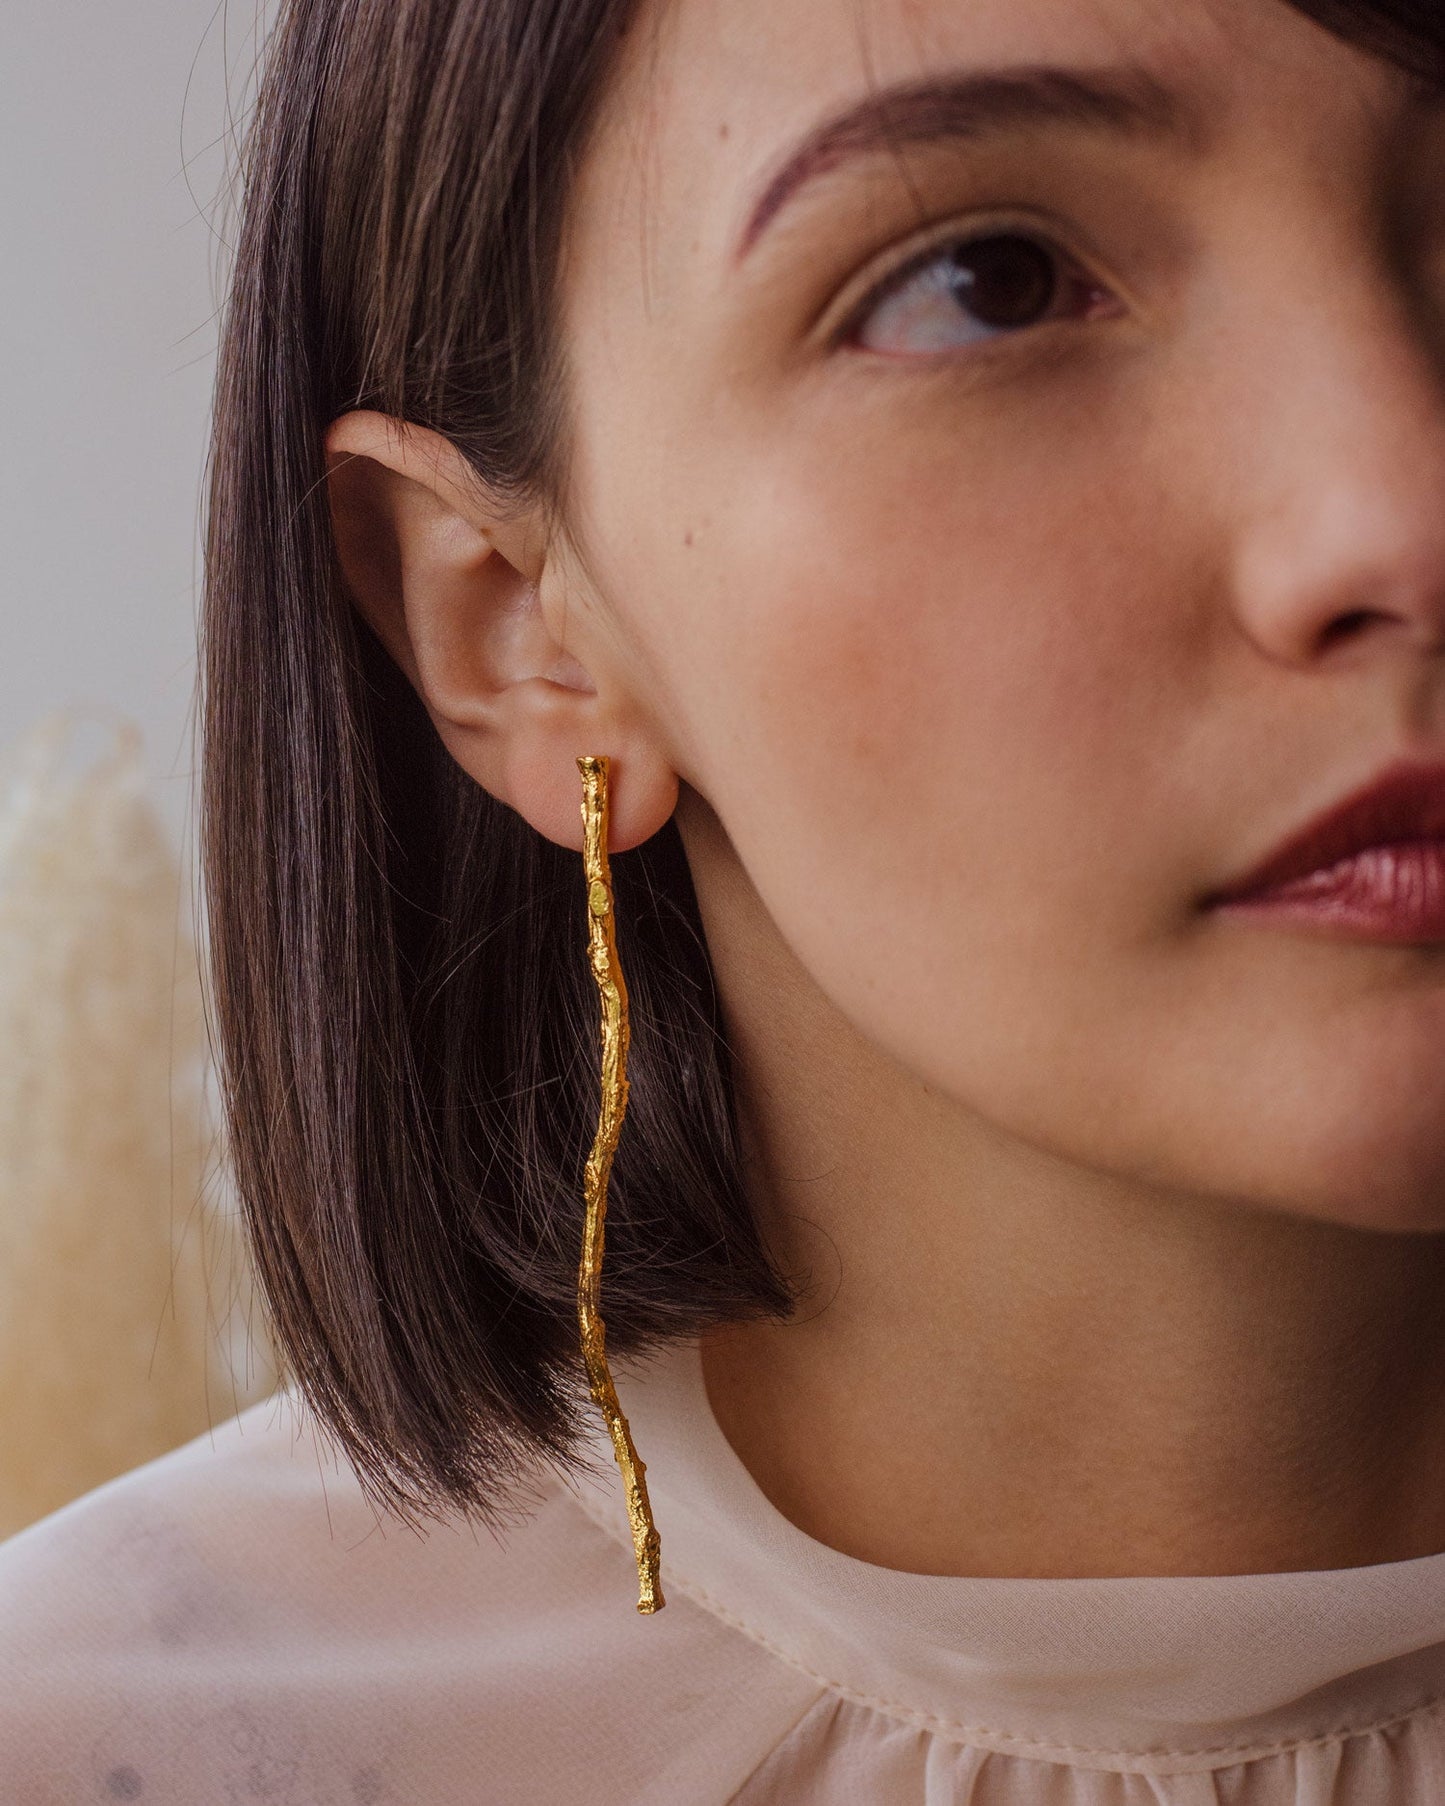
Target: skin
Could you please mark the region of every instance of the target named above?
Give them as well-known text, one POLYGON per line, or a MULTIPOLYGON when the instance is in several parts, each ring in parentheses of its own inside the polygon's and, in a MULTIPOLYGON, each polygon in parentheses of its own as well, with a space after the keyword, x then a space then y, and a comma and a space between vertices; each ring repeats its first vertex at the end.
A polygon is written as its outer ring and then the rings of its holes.
POLYGON ((417 686, 453 756, 547 837, 580 849, 576 754, 613 755, 613 851, 638 845, 677 812, 732 1038, 758 1219, 778 1260, 810 1288, 795 1321, 710 1336, 703 1362, 718 1421, 767 1496, 809 1534, 871 1563, 942 1574, 1062 1576, 1247 1572, 1356 1565, 1445 1551, 1445 947, 1395 947, 1217 914, 1200 901, 1393 758, 1445 755, 1445 400, 1442 396, 1445 112, 1410 100, 1403 76, 1267 0, 670 0, 641 9, 574 188, 562 282, 572 415, 563 517, 501 511, 444 440, 371 414, 347 414, 329 432, 337 538, 353 595, 417 686), (739 265, 734 246, 759 189, 808 129, 877 86, 947 71, 1043 61, 1092 70, 1129 61, 1202 110, 1203 132, 1181 144, 1047 125, 840 164, 789 200, 739 265), (869 314, 861 339, 827 332, 927 238, 1000 226, 1055 246, 1094 298, 1022 328, 989 327, 941 291, 869 314))

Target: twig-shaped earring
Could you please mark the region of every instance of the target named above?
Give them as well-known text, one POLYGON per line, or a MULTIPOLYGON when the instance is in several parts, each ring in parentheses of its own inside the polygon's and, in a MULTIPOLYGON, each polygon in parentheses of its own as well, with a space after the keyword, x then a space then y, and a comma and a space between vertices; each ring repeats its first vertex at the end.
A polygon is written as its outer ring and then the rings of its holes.
POLYGON ((582 1349, 592 1398, 604 1414, 623 1481, 639 1577, 638 1611, 653 1614, 665 1605, 659 1579, 660 1541, 652 1516, 645 1483, 645 1464, 638 1456, 612 1380, 605 1353, 605 1327, 599 1310, 608 1178, 625 1111, 628 1087, 626 1065, 629 1037, 627 994, 615 944, 612 894, 607 849, 609 813, 609 758, 604 755, 583 755, 576 762, 583 782, 584 867, 587 889, 590 965, 601 995, 601 1109, 598 1129, 584 1173, 586 1215, 578 1284, 578 1310, 582 1349))

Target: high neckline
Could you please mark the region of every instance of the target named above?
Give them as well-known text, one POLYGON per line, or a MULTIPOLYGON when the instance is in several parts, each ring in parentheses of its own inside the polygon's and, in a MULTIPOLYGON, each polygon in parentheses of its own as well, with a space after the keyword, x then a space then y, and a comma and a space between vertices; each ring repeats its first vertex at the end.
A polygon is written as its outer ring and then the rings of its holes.
MULTIPOLYGON (((1217 1751, 1221 1763, 1394 1721, 1445 1695, 1445 1554, 1348 1569, 1241 1575, 1053 1579, 938 1577, 883 1568, 831 1549, 794 1525, 768 1501, 724 1435, 706 1395, 699 1344, 688 1340, 643 1363, 617 1366, 617 1389, 640 1452, 661 1541, 663 1590, 683 1593, 838 1693, 960 1741, 1087 1766, 1116 1766, 1132 1757, 1155 1773, 1217 1751)), ((589 1512, 626 1543, 628 1534, 620 1483, 604 1431, 589 1441, 589 1466, 575 1490, 589 1512)))

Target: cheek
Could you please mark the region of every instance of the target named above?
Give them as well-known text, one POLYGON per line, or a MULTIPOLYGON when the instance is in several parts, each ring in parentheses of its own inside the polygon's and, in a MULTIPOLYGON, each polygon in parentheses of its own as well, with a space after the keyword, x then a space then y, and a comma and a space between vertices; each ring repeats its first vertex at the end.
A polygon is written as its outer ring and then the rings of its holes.
POLYGON ((898 461, 795 456, 731 493, 738 502, 709 532, 703 561, 720 587, 689 627, 690 648, 671 678, 697 750, 694 780, 712 802, 780 926, 796 924, 812 955, 836 972, 855 970, 870 933, 893 946, 896 978, 930 985, 947 944, 966 941, 974 964, 1034 957, 1039 943, 1057 945, 1064 917, 1079 910, 1119 927, 1120 895, 1148 863, 1139 823, 1140 766, 1157 769, 1159 721, 1183 623, 1145 605, 1169 584, 1138 555, 1146 539, 1133 519, 1101 515, 1091 481, 1041 483, 1030 464, 969 481, 956 457, 898 461), (1118 865, 1101 870, 1100 842, 1116 847, 1118 865))
POLYGON ((685 455, 611 461, 602 512, 629 519, 626 498, 647 492, 655 530, 620 544, 605 572, 686 777, 710 800, 784 942, 841 1015, 900 1066, 1008 1133, 1076 1164, 1222 1198, 1245 1197, 1331 1219, 1418 1228, 1422 1195, 1438 1197, 1445 1168, 1445 1079, 1436 1056, 1443 1001, 1372 995, 1368 967, 1330 948, 1228 934, 1195 901, 1239 855, 1239 818, 1250 791, 1238 757, 1259 735, 1205 509, 1153 486, 1148 473, 1182 468, 1121 430, 1077 454, 985 458, 939 434, 924 454, 904 457, 907 435, 853 436, 752 434, 770 457, 726 457, 727 433, 708 433, 705 470, 685 455), (1241 683, 1246 716, 1224 705, 1241 683))
MULTIPOLYGON (((670 518, 693 520, 693 544, 661 556, 655 543, 628 576, 649 609, 640 629, 663 665, 662 686, 689 748, 687 776, 712 804, 779 931, 812 978, 863 1035, 927 1082, 1039 1137, 1057 1125, 1058 1096, 1040 1098, 1040 1071, 1062 1082, 1090 1017, 1117 1023, 1124 948, 1179 913, 1177 874, 1161 878, 1158 832, 1139 808, 1144 774, 1159 771, 1160 712, 1182 706, 1164 673, 1177 667, 1183 611, 1170 620, 1156 604, 1168 581, 1137 549, 1170 541, 1099 501, 1096 462, 1043 479, 1028 459, 971 478, 956 446, 905 459, 894 429, 888 456, 840 458, 816 432, 710 487, 728 508, 671 505, 670 518)), ((1094 1108, 1094 1073, 1079 1070, 1084 1110, 1094 1108)))

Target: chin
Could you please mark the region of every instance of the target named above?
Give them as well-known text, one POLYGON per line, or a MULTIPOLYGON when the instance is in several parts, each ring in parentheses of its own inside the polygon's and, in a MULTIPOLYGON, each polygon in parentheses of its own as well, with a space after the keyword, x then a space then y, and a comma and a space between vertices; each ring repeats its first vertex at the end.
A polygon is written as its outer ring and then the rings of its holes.
POLYGON ((1318 1209, 1297 1208, 1292 1214, 1311 1217, 1340 1227, 1388 1235, 1427 1235, 1445 1233, 1445 1202, 1438 1197, 1422 1199, 1416 1195, 1362 1202, 1357 1199, 1337 1207, 1324 1206, 1318 1209))
POLYGON ((1227 1110, 1237 1125, 1238 1135, 1223 1140, 1224 1158, 1252 1170, 1256 1183, 1240 1187, 1275 1209, 1344 1226, 1393 1234, 1427 1234, 1445 1231, 1445 1028, 1435 999, 1427 1010, 1400 1008, 1400 999, 1383 999, 1383 1005, 1272 1048, 1272 1072, 1258 1073, 1217 1100, 1216 1123, 1227 1110))
POLYGON ((1286 1213, 1350 1228, 1389 1234, 1429 1234, 1445 1232, 1445 1133, 1433 1122, 1428 1136, 1421 1135, 1413 1146, 1380 1137, 1341 1151, 1337 1141, 1316 1148, 1310 1171, 1302 1175, 1298 1168, 1274 1190, 1271 1207, 1286 1213))

